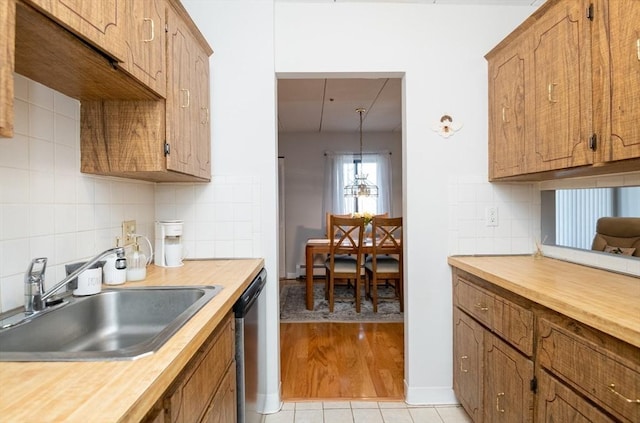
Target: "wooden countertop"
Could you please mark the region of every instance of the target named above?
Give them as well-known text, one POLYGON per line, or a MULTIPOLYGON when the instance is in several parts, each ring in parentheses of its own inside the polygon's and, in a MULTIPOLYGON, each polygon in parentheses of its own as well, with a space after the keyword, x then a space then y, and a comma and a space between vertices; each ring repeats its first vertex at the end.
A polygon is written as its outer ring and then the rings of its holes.
POLYGON ((222 319, 231 309, 236 300, 264 265, 263 259, 189 260, 181 268, 163 268, 149 265, 146 280, 139 282, 130 282, 118 287, 190 285, 221 285, 225 288, 195 315, 155 354, 132 361, 90 362, 34 362, 26 363, 0 362, 0 421, 5 422, 125 422, 141 420, 161 396, 222 319))
POLYGON ((453 256, 448 258, 449 264, 537 303, 611 335, 630 344, 640 348, 640 278, 615 273, 549 258, 535 259, 531 256, 453 256))

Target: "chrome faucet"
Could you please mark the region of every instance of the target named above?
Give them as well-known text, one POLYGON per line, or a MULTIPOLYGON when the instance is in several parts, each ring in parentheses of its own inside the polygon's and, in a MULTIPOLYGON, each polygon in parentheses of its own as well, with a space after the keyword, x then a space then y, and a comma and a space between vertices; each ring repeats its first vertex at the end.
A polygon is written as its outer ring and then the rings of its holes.
POLYGON ((126 269, 126 264, 125 251, 124 247, 115 247, 104 251, 88 261, 55 285, 48 291, 44 291, 44 275, 47 262, 47 258, 43 257, 33 259, 25 275, 25 314, 29 315, 42 310, 46 309, 46 300, 74 279, 85 270, 94 265, 103 258, 112 254, 118 255, 115 263, 116 269, 126 269))

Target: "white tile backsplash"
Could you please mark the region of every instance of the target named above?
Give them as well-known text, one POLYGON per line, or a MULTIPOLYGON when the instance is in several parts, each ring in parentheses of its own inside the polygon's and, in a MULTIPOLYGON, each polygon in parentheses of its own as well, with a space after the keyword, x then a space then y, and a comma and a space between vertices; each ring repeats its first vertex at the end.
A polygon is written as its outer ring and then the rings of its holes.
POLYGON ((46 287, 50 287, 65 274, 64 264, 84 260, 105 249, 114 245, 116 236, 121 234, 121 220, 136 219, 140 232, 153 238, 153 229, 155 193, 153 183, 85 175, 79 172, 80 102, 16 74, 15 78, 14 139, 0 138, 0 312, 23 305, 23 277, 30 260, 35 257, 47 257, 46 287))

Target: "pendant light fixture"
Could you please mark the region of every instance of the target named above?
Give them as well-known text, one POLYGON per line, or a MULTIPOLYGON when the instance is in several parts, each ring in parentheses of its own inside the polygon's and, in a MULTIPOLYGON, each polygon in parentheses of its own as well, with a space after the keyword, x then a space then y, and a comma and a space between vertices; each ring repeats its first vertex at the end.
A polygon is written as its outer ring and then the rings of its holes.
POLYGON ((360 123, 359 127, 360 143, 360 161, 356 163, 356 172, 354 181, 353 181, 344 187, 344 197, 378 197, 378 187, 367 180, 367 174, 362 173, 363 160, 362 162, 363 154, 363 131, 362 127, 363 123, 363 113, 367 110, 363 108, 357 108, 356 110, 359 114, 360 123))

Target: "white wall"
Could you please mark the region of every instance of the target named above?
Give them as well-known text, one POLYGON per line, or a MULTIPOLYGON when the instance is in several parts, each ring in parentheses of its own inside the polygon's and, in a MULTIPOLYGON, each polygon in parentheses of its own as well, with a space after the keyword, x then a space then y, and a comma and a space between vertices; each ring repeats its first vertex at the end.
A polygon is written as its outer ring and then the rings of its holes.
MULTIPOLYGON (((359 151, 359 136, 357 132, 350 133, 280 133, 278 139, 280 156, 284 156, 285 187, 286 245, 286 267, 287 277, 292 278, 296 277, 296 266, 305 263, 304 246, 308 238, 320 238, 324 236, 325 217, 323 213, 323 201, 325 162, 325 151, 353 153, 359 151)), ((401 133, 363 133, 364 152, 391 152, 392 189, 393 193, 391 216, 402 216, 402 168, 401 133)))
POLYGON ((403 75, 403 161, 404 213, 406 233, 406 293, 405 358, 406 398, 409 403, 456 403, 452 387, 451 275, 446 260, 448 254, 467 253, 530 253, 533 248, 533 236, 537 223, 536 203, 533 185, 492 185, 487 182, 487 76, 484 55, 534 9, 529 7, 454 6, 402 3, 276 3, 276 72, 283 76, 310 73, 374 73, 403 75), (440 138, 431 128, 445 112, 465 126, 449 139, 440 138), (499 206, 500 227, 486 229, 483 219, 486 205, 499 206))
POLYGON ((40 84, 16 74, 15 79, 15 136, 11 139, 0 139, 0 312, 24 305, 24 275, 32 258, 48 257, 45 285, 48 289, 65 276, 64 264, 85 260, 106 249, 115 246, 115 237, 121 235, 122 220, 136 219, 139 232, 153 238, 154 200, 154 189, 151 183, 86 175, 80 173, 80 152, 79 131, 80 103, 40 84))

